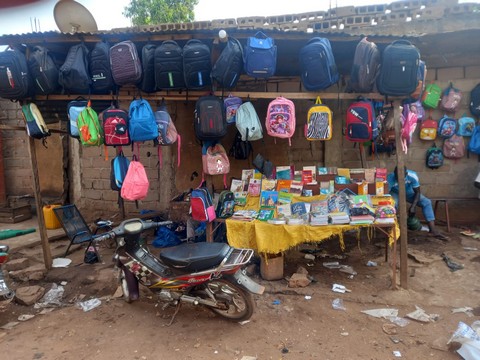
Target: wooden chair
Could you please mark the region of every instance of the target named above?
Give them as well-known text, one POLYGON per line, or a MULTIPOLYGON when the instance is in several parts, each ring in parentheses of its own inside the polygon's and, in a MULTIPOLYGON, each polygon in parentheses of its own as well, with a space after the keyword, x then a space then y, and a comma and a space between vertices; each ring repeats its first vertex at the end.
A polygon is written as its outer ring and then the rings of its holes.
POLYGON ((81 214, 75 204, 69 204, 54 208, 53 210, 64 230, 67 236, 70 240, 70 242, 65 253, 65 257, 67 256, 70 248, 73 244, 79 244, 88 242, 87 250, 89 248, 95 238, 95 236, 100 229, 108 231, 112 229, 110 221, 98 221, 96 224, 96 229, 93 233, 81 214))

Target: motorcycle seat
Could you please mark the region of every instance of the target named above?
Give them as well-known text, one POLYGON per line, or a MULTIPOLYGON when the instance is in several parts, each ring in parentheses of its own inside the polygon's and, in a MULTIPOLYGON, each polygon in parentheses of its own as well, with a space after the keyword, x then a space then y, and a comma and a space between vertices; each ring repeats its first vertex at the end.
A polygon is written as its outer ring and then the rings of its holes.
POLYGON ((160 254, 160 259, 167 265, 185 272, 196 272, 212 268, 218 266, 233 249, 228 244, 222 243, 211 243, 204 242, 200 243, 188 243, 162 250, 160 254))

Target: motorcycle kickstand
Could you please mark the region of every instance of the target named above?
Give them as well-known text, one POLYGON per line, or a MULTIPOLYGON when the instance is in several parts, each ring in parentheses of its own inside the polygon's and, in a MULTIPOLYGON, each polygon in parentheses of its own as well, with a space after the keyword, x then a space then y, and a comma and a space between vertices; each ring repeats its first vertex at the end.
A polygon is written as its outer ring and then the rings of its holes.
POLYGON ((170 322, 166 325, 169 326, 173 323, 173 322, 176 316, 180 309, 182 303, 183 302, 179 301, 176 306, 174 314, 172 316, 170 322))

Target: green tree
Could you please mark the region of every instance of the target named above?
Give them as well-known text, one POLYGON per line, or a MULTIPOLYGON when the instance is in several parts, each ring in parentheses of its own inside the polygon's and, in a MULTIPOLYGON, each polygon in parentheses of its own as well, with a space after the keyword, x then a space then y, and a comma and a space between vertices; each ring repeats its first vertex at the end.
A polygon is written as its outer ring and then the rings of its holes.
POLYGON ((127 5, 124 9, 123 15, 131 19, 134 25, 151 25, 165 23, 175 23, 190 22, 194 20, 194 7, 198 4, 198 0, 131 0, 128 6, 127 5))

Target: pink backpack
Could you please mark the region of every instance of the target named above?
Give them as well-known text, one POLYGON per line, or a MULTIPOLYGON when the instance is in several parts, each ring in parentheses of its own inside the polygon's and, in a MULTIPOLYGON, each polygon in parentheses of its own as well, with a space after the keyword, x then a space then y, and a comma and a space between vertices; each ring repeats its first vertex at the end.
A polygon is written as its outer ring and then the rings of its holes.
POLYGON ((296 123, 295 110, 295 106, 292 101, 283 97, 277 97, 276 99, 271 101, 268 106, 265 125, 266 125, 267 134, 273 137, 285 138, 289 138, 289 144, 291 147, 291 137, 294 135, 296 123))
POLYGON ((203 174, 216 175, 224 175, 224 187, 227 188, 226 180, 226 176, 230 171, 230 163, 226 152, 224 148, 221 144, 217 143, 218 144, 212 145, 205 144, 202 149, 202 156, 203 174))
POLYGON ((464 157, 465 153, 465 144, 463 136, 454 135, 444 140, 443 149, 443 153, 445 158, 452 159, 458 159, 464 157))
POLYGON ((144 199, 147 195, 149 188, 149 182, 144 166, 137 160, 135 154, 129 166, 121 188, 121 197, 126 200, 136 201, 144 199))
MULTIPOLYGON (((415 131, 417 124, 418 117, 416 112, 415 107, 411 107, 412 111, 408 111, 405 116, 404 114, 401 115, 402 127, 401 136, 402 150, 407 154, 408 149, 408 145, 412 144, 412 136, 415 131)), ((406 104, 403 106, 409 106, 412 104, 406 104)))

